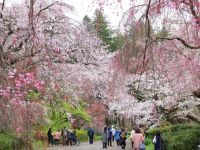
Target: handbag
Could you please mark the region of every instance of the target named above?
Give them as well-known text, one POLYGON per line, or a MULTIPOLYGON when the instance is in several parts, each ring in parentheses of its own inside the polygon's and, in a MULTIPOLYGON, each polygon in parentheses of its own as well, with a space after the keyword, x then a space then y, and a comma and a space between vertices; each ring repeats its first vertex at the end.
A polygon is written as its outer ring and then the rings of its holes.
POLYGON ((145 144, 144 143, 140 143, 139 148, 141 150, 145 150, 145 144))

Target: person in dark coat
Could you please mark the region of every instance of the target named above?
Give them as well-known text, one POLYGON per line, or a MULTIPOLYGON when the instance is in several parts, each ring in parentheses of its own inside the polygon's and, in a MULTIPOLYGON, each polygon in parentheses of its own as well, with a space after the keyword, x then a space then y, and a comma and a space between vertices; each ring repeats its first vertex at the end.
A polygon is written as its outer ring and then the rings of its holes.
POLYGON ((88 129, 87 135, 88 134, 89 139, 89 143, 92 144, 93 144, 94 132, 94 128, 93 130, 90 126, 88 129))
POLYGON ((159 131, 156 133, 156 135, 153 140, 154 146, 154 150, 164 150, 163 146, 164 148, 163 144, 163 140, 159 131))
POLYGON ((53 147, 53 137, 52 132, 50 127, 47 134, 48 138, 48 142, 49 146, 52 145, 53 147))
POLYGON ((125 130, 126 129, 121 129, 121 135, 120 133, 121 141, 121 145, 122 149, 125 149, 126 143, 126 134, 127 134, 125 130))
POLYGON ((107 131, 108 145, 108 146, 112 146, 112 131, 110 127, 108 127, 107 131))
POLYGON ((67 137, 66 144, 72 146, 72 142, 73 134, 71 130, 69 128, 67 131, 67 137))

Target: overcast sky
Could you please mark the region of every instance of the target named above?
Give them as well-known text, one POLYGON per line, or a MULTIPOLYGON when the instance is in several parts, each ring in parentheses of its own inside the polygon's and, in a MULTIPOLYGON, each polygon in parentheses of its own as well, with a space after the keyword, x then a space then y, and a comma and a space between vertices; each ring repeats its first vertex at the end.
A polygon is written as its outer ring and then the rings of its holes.
MULTIPOLYGON (((107 19, 110 23, 110 25, 116 28, 118 25, 123 13, 130 7, 130 0, 122 0, 122 2, 118 3, 117 0, 100 0, 105 2, 103 6, 105 15, 106 15, 107 19)), ((74 11, 74 12, 69 15, 69 16, 78 21, 81 22, 83 17, 87 14, 89 17, 93 17, 94 11, 97 8, 99 8, 99 5, 98 0, 62 0, 65 2, 73 6, 75 10, 74 11)), ((23 0, 6 0, 7 4, 9 3, 9 5, 13 4, 14 3, 19 3, 23 0)), ((0 0, 1 3, 4 0, 0 0)))
MULTIPOLYGON (((107 2, 103 4, 104 12, 107 18, 111 25, 112 26, 116 27, 121 19, 122 15, 130 6, 130 0, 123 0, 123 2, 119 3, 117 3, 117 0, 103 0, 107 2)), ((75 11, 72 16, 73 16, 74 19, 81 21, 85 14, 86 16, 86 13, 89 17, 93 17, 94 13, 94 10, 97 8, 99 8, 99 3, 98 5, 97 0, 65 0, 65 2, 74 6, 75 10, 75 11)))

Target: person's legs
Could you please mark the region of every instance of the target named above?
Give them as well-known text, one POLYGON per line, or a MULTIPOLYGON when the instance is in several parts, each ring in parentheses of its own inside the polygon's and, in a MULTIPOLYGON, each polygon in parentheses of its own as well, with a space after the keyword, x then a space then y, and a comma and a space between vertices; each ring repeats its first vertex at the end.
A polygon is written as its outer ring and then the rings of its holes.
POLYGON ((119 146, 119 140, 116 140, 117 146, 119 146))
POLYGON ((108 140, 108 146, 112 146, 112 139, 110 137, 108 140))
POLYGON ((105 143, 103 143, 103 150, 105 147, 105 143))
POLYGON ((68 146, 69 145, 69 141, 67 137, 66 139, 66 145, 68 146))
POLYGON ((124 149, 126 146, 126 140, 124 140, 124 149))
POLYGON ((125 141, 126 140, 122 139, 121 144, 122 149, 126 148, 125 147, 125 141))
POLYGON ((93 144, 93 137, 89 137, 89 143, 92 144, 93 144))
POLYGON ((50 142, 53 147, 54 142, 53 141, 53 137, 50 141, 50 142))
POLYGON ((92 138, 92 145, 93 143, 93 136, 92 138))
POLYGON ((72 139, 70 137, 69 142, 70 146, 72 146, 72 139))
POLYGON ((55 145, 58 145, 58 139, 55 139, 55 145))

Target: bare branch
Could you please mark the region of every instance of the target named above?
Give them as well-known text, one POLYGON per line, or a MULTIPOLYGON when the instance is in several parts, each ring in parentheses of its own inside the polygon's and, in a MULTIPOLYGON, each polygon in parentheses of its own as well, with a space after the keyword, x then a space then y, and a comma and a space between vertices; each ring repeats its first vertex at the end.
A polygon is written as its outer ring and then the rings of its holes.
POLYGON ((159 40, 171 40, 169 41, 173 40, 177 40, 181 42, 185 47, 192 49, 200 49, 200 45, 198 46, 193 46, 189 44, 184 40, 178 37, 166 38, 168 37, 164 38, 166 37, 157 37, 156 39, 150 42, 150 44, 159 40))
POLYGON ((40 13, 54 5, 54 4, 55 3, 51 4, 41 9, 36 15, 37 18, 40 14, 40 13))
POLYGON ((145 68, 145 66, 146 62, 145 64, 147 50, 148 46, 148 43, 151 37, 150 34, 151 30, 149 16, 149 12, 151 4, 151 0, 149 0, 147 7, 145 16, 146 20, 145 24, 146 26, 145 27, 147 31, 146 32, 147 39, 145 45, 145 49, 143 57, 143 68, 145 68))

